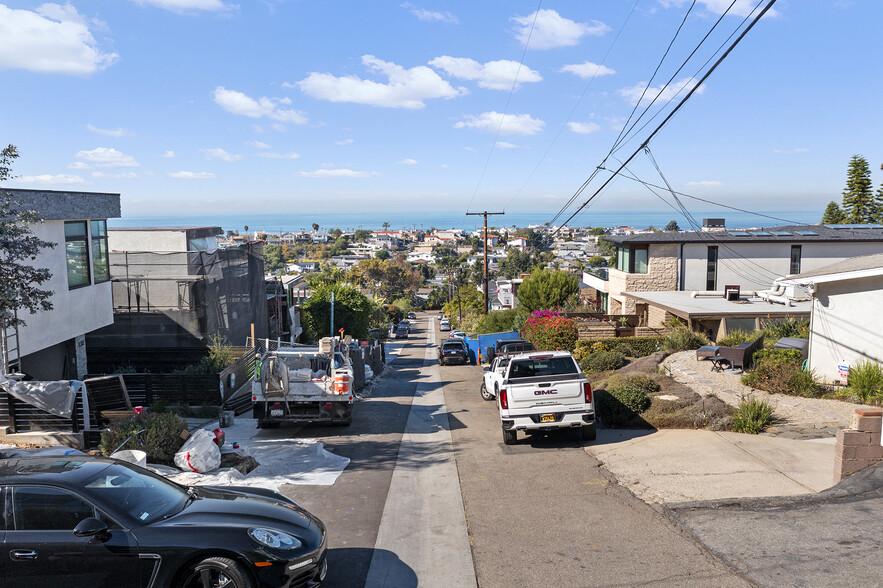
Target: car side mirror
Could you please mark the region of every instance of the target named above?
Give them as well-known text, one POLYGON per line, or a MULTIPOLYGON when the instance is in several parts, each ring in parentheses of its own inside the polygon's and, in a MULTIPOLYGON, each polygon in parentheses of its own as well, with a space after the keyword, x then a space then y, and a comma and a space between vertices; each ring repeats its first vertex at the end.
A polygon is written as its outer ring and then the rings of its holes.
POLYGON ((106 523, 95 517, 88 517, 79 522, 74 529, 74 535, 78 537, 95 537, 100 540, 103 540, 109 537, 108 527, 106 523))
POLYGON ((489 372, 491 368, 489 367, 484 367, 483 370, 485 372, 489 372))

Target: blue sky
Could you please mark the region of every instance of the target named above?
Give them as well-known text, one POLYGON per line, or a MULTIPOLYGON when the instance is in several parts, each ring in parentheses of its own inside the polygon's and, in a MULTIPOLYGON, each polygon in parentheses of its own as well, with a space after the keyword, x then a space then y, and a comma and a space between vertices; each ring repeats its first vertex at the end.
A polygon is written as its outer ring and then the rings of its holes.
MULTIPOLYGON (((278 0, 83 0, 62 4, 0 1, 0 143, 14 143, 21 152, 10 187, 119 192, 125 216, 211 213, 386 210, 399 211, 531 210, 546 213, 549 221, 607 154, 692 2, 682 0, 365 2, 278 0)), ((879 23, 883 21, 883 2, 780 0, 650 144, 653 156, 675 191, 756 210, 822 210, 829 200, 840 199, 849 158, 858 152, 870 160, 875 187, 883 181, 883 160, 879 23)), ((654 97, 731 1, 697 1, 646 95, 654 97)), ((639 184, 620 178, 592 204, 598 210, 665 210, 665 204, 639 184)), ((702 50, 674 80, 674 88, 691 88, 702 65, 757 2, 738 0, 702 50)), ((647 183, 663 184, 647 156, 640 154, 628 168, 647 183)), ((613 155, 628 158, 666 111, 613 155)), ((602 173, 578 201, 583 202, 606 177, 602 173)), ((708 211, 710 207, 686 200, 689 208, 708 211)))

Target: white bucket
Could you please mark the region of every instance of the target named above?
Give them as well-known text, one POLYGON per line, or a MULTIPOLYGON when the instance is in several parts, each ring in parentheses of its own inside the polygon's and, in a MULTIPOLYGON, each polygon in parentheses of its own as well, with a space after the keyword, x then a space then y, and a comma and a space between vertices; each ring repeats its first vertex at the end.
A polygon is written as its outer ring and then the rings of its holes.
POLYGON ((135 464, 142 467, 146 467, 146 459, 147 455, 146 452, 139 450, 123 450, 112 454, 110 457, 135 464))

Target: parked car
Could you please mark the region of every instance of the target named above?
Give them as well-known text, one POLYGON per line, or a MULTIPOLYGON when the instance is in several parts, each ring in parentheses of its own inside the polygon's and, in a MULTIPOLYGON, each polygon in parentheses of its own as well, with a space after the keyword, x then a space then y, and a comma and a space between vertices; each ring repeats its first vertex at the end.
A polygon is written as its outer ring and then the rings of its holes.
POLYGON ((495 399, 500 389, 500 384, 502 381, 504 373, 509 362, 509 356, 502 355, 497 357, 492 361, 490 366, 484 368, 484 372, 482 383, 480 387, 480 393, 483 399, 489 401, 495 399))
POLYGON ((409 334, 411 330, 411 323, 408 319, 403 319, 398 323, 398 327, 402 327, 404 325, 405 329, 406 327, 409 334))
POLYGON ((407 326, 400 323, 398 327, 397 327, 393 336, 394 339, 408 339, 409 330, 407 326))
POLYGON ((446 319, 442 319, 439 326, 440 331, 451 331, 451 327, 450 322, 446 319))
POLYGON ((319 585, 326 575, 326 532, 322 522, 283 494, 262 488, 184 487, 150 471, 125 462, 82 455, 0 459, 0 485, 5 491, 7 511, 4 545, 5 572, 8 585, 33 586, 68 585, 123 588, 146 586, 171 586, 189 588, 212 586, 235 588, 319 585))
POLYGON ((442 312, 438 312, 437 317, 437 318, 440 322, 443 318, 444 320, 444 313, 442 312))
POLYGON ((525 352, 534 351, 535 347, 529 342, 523 339, 501 339, 496 341, 495 345, 486 349, 485 356, 488 362, 492 362, 497 355, 506 354, 524 353, 525 352))
POLYGON ((452 330, 449 335, 449 338, 458 338, 463 339, 467 337, 467 333, 465 331, 459 330, 452 330))
POLYGON ((416 313, 412 312, 410 312, 407 314, 407 318, 410 319, 417 319, 417 317, 416 313))
POLYGON ((465 342, 461 339, 445 340, 439 348, 439 365, 462 364, 469 364, 469 357, 468 348, 465 342))

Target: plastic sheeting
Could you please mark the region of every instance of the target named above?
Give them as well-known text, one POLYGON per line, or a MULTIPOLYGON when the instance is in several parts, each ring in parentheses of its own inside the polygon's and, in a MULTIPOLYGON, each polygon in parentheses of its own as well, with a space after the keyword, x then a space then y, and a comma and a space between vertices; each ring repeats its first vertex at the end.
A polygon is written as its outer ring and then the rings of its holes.
POLYGON ((0 387, 10 395, 23 402, 51 414, 65 418, 71 418, 76 399, 77 393, 82 391, 83 383, 79 381, 35 381, 21 382, 12 380, 0 375, 0 387))

